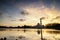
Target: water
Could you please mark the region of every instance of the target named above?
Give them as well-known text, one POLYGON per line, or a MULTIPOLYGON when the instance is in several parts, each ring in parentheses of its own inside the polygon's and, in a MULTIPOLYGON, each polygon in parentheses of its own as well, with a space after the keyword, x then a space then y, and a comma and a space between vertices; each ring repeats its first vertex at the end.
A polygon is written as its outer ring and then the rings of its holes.
MULTIPOLYGON (((24 29, 5 29, 4 27, 3 31, 0 27, 0 38, 2 38, 6 37, 7 39, 8 40, 41 40, 40 37, 41 39, 41 34, 38 34, 37 31, 38 29, 25 29, 25 32, 24 29)), ((60 40, 60 30, 48 29, 43 29, 43 39, 50 40, 60 40)), ((39 29, 39 30, 40 30, 41 29, 39 29)))

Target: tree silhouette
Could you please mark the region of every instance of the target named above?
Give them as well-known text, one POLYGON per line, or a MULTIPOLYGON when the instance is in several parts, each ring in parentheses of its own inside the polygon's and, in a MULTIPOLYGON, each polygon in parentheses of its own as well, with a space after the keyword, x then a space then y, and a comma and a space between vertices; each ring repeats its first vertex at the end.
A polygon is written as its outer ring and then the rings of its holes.
POLYGON ((47 23, 46 28, 56 29, 60 30, 60 24, 58 23, 50 23, 52 24, 48 24, 47 23))

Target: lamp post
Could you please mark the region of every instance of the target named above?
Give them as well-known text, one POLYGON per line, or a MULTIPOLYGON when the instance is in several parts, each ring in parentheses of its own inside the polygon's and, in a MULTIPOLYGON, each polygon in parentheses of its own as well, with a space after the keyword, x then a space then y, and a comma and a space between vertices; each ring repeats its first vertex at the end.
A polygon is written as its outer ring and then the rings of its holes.
POLYGON ((44 19, 44 17, 43 17, 41 18, 40 19, 41 30, 41 40, 43 40, 42 28, 42 19, 44 19))

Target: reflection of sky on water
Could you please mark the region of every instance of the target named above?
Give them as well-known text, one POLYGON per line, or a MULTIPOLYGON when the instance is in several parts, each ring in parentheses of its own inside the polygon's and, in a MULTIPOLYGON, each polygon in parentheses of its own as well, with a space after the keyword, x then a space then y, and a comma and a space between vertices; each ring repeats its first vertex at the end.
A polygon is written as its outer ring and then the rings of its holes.
MULTIPOLYGON (((12 29, 14 30, 10 29, 12 30, 0 31, 0 37, 7 37, 9 39, 7 40, 12 40, 19 39, 20 40, 19 38, 21 36, 25 37, 21 39, 22 40, 25 40, 23 39, 28 40, 40 40, 40 34, 38 35, 36 31, 38 30, 36 29, 27 29, 27 30, 24 34, 24 31, 21 31, 24 29, 19 29, 19 32, 18 29, 12 29)), ((43 38, 46 38, 51 40, 55 40, 55 37, 57 39, 58 38, 59 39, 60 38, 60 34, 51 34, 46 32, 46 30, 47 29, 43 30, 43 38)), ((49 29, 48 29, 47 30, 49 31, 53 31, 49 29)), ((54 31, 60 31, 58 30, 53 30, 54 31)))

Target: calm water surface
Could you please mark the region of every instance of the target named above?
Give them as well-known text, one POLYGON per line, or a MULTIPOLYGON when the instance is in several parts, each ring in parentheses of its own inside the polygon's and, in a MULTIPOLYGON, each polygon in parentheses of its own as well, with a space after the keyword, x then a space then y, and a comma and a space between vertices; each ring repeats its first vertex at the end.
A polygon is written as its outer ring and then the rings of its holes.
MULTIPOLYGON (((24 29, 0 29, 0 38, 2 38, 6 37, 7 39, 8 40, 17 40, 15 39, 20 40, 41 40, 40 37, 41 39, 41 34, 38 34, 37 31, 38 29, 25 29, 26 31, 24 33, 24 29)), ((47 40, 60 40, 60 30, 48 29, 43 29, 43 38, 47 40)), ((41 29, 39 29, 39 30, 40 30, 41 29)))

